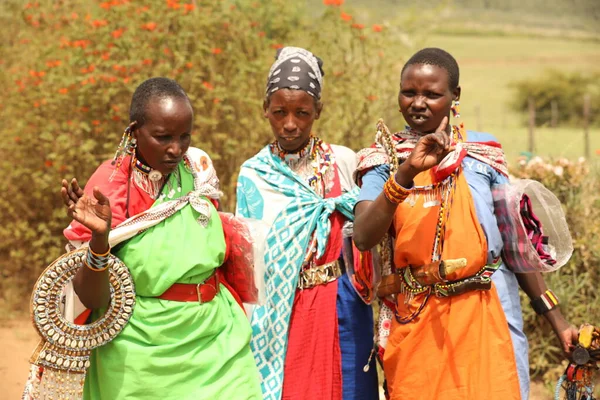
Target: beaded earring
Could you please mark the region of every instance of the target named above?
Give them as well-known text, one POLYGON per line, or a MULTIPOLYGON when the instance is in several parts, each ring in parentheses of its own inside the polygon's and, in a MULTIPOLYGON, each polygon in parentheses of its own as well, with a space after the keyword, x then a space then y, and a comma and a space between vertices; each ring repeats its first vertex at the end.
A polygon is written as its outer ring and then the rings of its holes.
POLYGON ((453 100, 453 103, 451 107, 451 111, 454 117, 456 118, 460 118, 460 107, 459 109, 460 104, 459 100, 453 100))
POLYGON ((130 155, 134 153, 137 143, 136 139, 132 135, 133 129, 137 123, 137 121, 134 121, 129 124, 127 128, 125 129, 118 147, 113 158, 112 165, 116 165, 115 169, 119 168, 121 164, 123 159, 126 155, 130 155))

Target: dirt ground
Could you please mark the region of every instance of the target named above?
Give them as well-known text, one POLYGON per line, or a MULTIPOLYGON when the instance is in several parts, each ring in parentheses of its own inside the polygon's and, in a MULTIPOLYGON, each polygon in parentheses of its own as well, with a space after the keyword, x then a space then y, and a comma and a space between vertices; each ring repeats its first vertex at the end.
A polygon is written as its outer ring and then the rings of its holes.
MULTIPOLYGON (((24 318, 8 320, 1 323, 0 328, 1 358, 0 356, 0 383, 2 388, 0 392, 0 400, 19 400, 22 393, 23 385, 27 377, 29 366, 28 359, 38 342, 38 337, 32 326, 30 321, 24 318)), ((530 400, 551 400, 552 396, 546 390, 541 383, 532 383, 530 400)))

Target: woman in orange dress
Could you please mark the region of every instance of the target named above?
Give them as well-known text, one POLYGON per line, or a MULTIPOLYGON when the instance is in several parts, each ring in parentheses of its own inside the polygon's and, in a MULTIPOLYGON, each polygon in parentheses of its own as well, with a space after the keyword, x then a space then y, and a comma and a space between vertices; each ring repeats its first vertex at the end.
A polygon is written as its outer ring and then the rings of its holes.
MULTIPOLYGON (((355 211, 354 240, 360 250, 373 248, 388 232, 393 239, 393 261, 389 275, 399 279, 394 303, 387 301, 382 309, 390 313, 389 335, 382 355, 389 397, 393 399, 526 399, 528 390, 526 340, 522 334, 515 336, 513 314, 520 316, 516 279, 534 302, 548 291, 539 273, 516 276, 503 265, 501 254, 503 244, 495 214, 494 193, 508 184, 508 172, 500 144, 489 134, 467 132, 461 127, 447 124, 454 101, 458 102, 460 93, 458 64, 451 55, 440 49, 424 49, 415 54, 403 67, 399 97, 400 110, 409 126, 389 138, 387 153, 376 146, 359 152, 358 176, 363 185, 355 211), (438 284, 424 284, 416 274, 419 268, 440 262, 465 259, 465 266, 443 277, 437 276, 438 284), (387 164, 396 157, 401 163, 393 172, 387 164), (496 284, 497 278, 502 278, 503 284, 496 284)), ((543 311, 568 352, 577 331, 565 321, 555 304, 543 311)))

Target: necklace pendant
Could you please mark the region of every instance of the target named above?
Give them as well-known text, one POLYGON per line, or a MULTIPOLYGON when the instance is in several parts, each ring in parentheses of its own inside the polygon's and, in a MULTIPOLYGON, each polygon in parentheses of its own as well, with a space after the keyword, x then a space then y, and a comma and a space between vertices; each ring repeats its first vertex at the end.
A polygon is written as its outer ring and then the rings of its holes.
POLYGON ((159 171, 155 170, 151 170, 148 175, 148 178, 153 182, 157 182, 161 180, 163 176, 159 171))

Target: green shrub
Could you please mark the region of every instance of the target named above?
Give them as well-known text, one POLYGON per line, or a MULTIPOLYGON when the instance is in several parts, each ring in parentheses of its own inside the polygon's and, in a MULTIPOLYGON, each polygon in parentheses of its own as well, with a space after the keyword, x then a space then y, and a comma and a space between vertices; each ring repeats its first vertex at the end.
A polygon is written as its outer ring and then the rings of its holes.
POLYGON ((526 122, 528 115, 528 103, 530 97, 534 99, 536 114, 536 126, 551 125, 553 121, 553 102, 556 108, 555 120, 557 125, 582 126, 583 118, 584 96, 590 95, 590 124, 600 125, 600 73, 593 73, 585 74, 577 72, 569 73, 558 70, 548 70, 537 78, 514 82, 512 86, 514 90, 514 98, 510 106, 515 110, 523 115, 526 122))
POLYGON ((12 0, 0 2, 0 21, 3 25, 0 53, 0 85, 7 90, 0 104, 0 167, 4 181, 0 202, 0 258, 1 262, 0 301, 8 299, 18 308, 42 269, 63 252, 65 243, 62 232, 68 221, 59 197, 60 180, 75 176, 84 183, 102 161, 112 157, 128 118, 129 101, 136 86, 151 76, 166 76, 176 79, 188 92, 195 111, 193 144, 207 151, 213 159, 221 179, 225 210, 233 210, 236 176, 240 165, 271 140, 270 127, 261 114, 267 72, 278 48, 287 45, 306 47, 324 59, 325 79, 323 98, 325 108, 321 119, 315 126, 316 133, 329 141, 360 148, 373 139, 373 128, 383 104, 394 104, 399 67, 405 54, 383 54, 389 49, 403 49, 394 39, 400 28, 362 25, 335 1, 321 8, 319 15, 309 18, 309 12, 296 2, 281 0, 258 1, 244 0, 233 1, 197 0, 185 3, 177 0, 154 0, 141 3, 125 0, 95 1, 79 0, 43 1, 28 3, 12 0))

